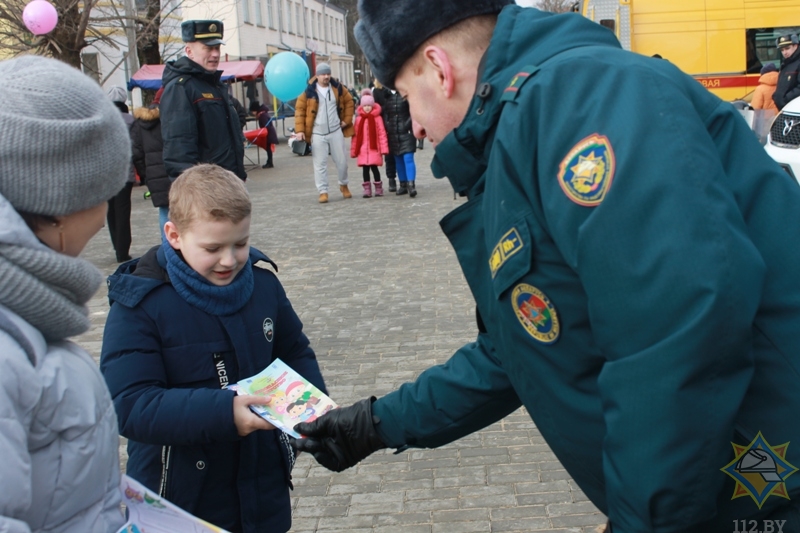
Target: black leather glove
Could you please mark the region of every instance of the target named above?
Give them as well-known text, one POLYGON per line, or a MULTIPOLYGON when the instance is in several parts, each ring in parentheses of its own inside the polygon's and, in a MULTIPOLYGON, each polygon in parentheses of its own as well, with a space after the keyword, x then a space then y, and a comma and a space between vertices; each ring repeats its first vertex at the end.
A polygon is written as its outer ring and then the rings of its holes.
POLYGON ((310 423, 299 423, 293 429, 305 437, 294 441, 295 449, 312 454, 319 464, 338 473, 353 466, 374 452, 387 447, 380 438, 375 427, 381 420, 372 414, 372 404, 377 398, 371 397, 347 407, 334 409, 310 423))

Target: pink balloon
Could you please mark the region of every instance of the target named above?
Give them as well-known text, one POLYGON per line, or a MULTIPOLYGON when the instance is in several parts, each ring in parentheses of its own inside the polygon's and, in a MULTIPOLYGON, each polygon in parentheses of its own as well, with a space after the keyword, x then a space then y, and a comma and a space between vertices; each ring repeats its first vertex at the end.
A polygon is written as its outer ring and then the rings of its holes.
POLYGON ((58 15, 55 7, 45 0, 32 0, 24 9, 22 18, 27 28, 35 35, 41 35, 46 34, 54 29, 58 21, 58 15))

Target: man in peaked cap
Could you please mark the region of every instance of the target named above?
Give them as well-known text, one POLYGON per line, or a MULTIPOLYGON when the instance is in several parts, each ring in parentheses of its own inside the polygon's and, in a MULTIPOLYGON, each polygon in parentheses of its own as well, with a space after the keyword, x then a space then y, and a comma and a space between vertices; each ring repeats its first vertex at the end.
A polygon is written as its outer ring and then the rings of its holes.
POLYGON ((218 70, 220 55, 220 47, 223 43, 223 22, 216 20, 191 20, 181 23, 182 38, 185 43, 185 56, 166 65, 162 79, 164 89, 160 106, 162 130, 164 145, 163 157, 165 168, 170 178, 174 180, 183 170, 200 163, 213 163, 233 172, 244 181, 247 177, 244 167, 244 139, 241 127, 226 87, 220 80, 222 71, 218 70))
POLYGON ((408 99, 416 136, 429 138, 436 150, 431 170, 469 200, 439 223, 453 246, 477 305, 477 340, 381 399, 369 398, 298 426, 298 446, 330 469, 344 470, 380 448, 438 447, 492 424, 524 404, 552 451, 594 505, 609 517, 613 532, 704 533, 731 531, 732 520, 758 521, 758 528, 800 532, 800 475, 792 475, 800 463, 800 426, 796 422, 800 406, 800 279, 800 188, 766 153, 739 114, 669 62, 624 51, 612 32, 576 13, 554 14, 514 5, 510 0, 360 0, 356 37, 378 79, 408 99), (780 464, 778 485, 752 485, 739 460, 754 447, 780 464), (745 498, 731 498, 748 487, 761 487, 745 498))
POLYGON ((800 95, 800 85, 798 82, 798 72, 800 69, 800 53, 799 46, 800 42, 796 34, 781 35, 776 41, 776 46, 780 50, 783 60, 780 70, 776 89, 773 95, 773 99, 779 110, 781 109, 792 100, 800 95))

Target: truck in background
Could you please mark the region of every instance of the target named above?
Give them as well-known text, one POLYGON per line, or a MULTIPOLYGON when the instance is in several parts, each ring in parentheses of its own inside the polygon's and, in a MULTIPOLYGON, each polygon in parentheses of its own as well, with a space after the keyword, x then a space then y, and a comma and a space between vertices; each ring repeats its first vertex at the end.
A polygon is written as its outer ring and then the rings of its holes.
POLYGON ((650 56, 658 55, 673 63, 725 101, 745 99, 757 87, 760 70, 765 63, 774 63, 779 69, 781 56, 774 43, 780 35, 800 32, 800 0, 581 0, 574 5, 573 10, 613 31, 625 49, 650 56))

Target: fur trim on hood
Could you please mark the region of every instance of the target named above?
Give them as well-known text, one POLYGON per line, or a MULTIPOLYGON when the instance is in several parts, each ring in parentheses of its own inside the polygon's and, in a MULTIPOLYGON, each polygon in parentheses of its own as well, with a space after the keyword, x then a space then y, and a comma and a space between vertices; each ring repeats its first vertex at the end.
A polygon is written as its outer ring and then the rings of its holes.
POLYGON ((146 121, 154 121, 160 119, 160 111, 158 107, 148 108, 143 107, 139 107, 134 109, 133 115, 135 119, 146 121))

